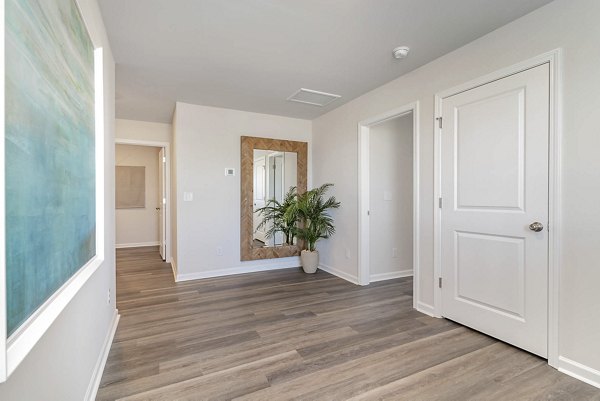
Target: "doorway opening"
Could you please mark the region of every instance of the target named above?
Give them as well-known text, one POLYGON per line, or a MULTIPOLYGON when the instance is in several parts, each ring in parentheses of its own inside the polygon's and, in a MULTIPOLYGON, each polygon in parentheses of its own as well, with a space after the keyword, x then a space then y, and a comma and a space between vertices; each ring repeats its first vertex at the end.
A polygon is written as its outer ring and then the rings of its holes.
POLYGON ((371 282, 401 277, 414 276, 413 285, 413 300, 419 299, 415 296, 418 290, 419 242, 418 238, 419 218, 418 187, 419 189, 418 168, 419 130, 418 125, 418 103, 413 103, 373 118, 360 122, 358 127, 359 143, 359 253, 358 279, 360 285, 367 285, 371 282))
POLYGON ((121 140, 117 140, 115 144, 115 190, 116 194, 115 227, 115 248, 157 247, 162 260, 167 262, 171 262, 170 229, 170 200, 169 192, 170 184, 169 151, 168 143, 121 140))

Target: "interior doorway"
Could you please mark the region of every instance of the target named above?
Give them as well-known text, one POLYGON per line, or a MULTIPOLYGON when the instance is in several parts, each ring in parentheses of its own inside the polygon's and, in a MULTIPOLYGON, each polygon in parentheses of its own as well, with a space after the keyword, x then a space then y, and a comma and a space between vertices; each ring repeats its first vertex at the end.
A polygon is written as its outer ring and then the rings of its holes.
POLYGON ((414 275, 413 294, 417 292, 419 258, 418 221, 419 202, 418 197, 419 181, 418 177, 419 143, 418 114, 418 103, 413 103, 361 122, 358 127, 359 157, 359 284, 366 285, 371 282, 414 275))
POLYGON ((116 248, 131 248, 149 246, 157 246, 162 260, 171 262, 170 229, 170 196, 169 192, 170 184, 169 143, 126 140, 115 140, 115 187, 116 195, 115 228, 116 248))
POLYGON ((371 282, 413 275, 413 258, 412 183, 413 169, 412 162, 413 118, 412 112, 391 119, 371 127, 369 137, 369 246, 369 278, 371 282))

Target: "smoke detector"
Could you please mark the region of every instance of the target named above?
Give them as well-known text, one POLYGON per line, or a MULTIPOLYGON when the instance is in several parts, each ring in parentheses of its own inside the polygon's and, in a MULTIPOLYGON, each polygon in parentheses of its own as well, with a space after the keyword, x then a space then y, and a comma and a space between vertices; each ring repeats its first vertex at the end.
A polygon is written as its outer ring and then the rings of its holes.
POLYGON ((410 48, 405 46, 401 46, 393 49, 393 54, 394 58, 398 59, 402 59, 406 57, 408 55, 410 48))

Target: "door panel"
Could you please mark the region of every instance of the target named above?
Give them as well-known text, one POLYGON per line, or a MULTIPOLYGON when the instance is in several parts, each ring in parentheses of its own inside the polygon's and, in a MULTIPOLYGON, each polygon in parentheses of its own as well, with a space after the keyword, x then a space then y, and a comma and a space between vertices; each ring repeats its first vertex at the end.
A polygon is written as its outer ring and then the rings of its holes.
POLYGON ((524 291, 525 266, 524 259, 524 242, 522 238, 516 238, 499 236, 457 232, 455 236, 455 242, 457 261, 456 281, 457 285, 455 297, 489 309, 521 318, 523 317, 524 305, 523 301, 524 291), (489 255, 497 255, 497 258, 490 258, 489 255))
POLYGON ((547 316, 548 244, 547 229, 537 233, 529 229, 529 224, 537 220, 547 226, 548 216, 548 161, 549 65, 545 64, 442 99, 443 128, 441 135, 441 192, 444 203, 441 213, 442 309, 443 316, 491 335, 541 356, 547 356, 547 316))
POLYGON ((254 181, 253 195, 254 193, 253 208, 254 213, 253 224, 254 238, 266 243, 267 240, 266 235, 266 227, 258 228, 262 219, 260 214, 256 210, 265 206, 266 204, 267 189, 266 176, 266 159, 264 156, 254 160, 254 181))
POLYGON ((457 170, 456 174, 458 202, 458 208, 511 208, 522 209, 523 204, 524 142, 525 121, 524 96, 524 87, 508 93, 456 107, 455 122, 461 126, 456 128, 457 138, 457 170), (482 180, 481 172, 485 172, 489 179, 482 180), (483 121, 486 129, 480 129, 483 121))
MULTIPOLYGON (((278 154, 272 159, 273 165, 273 181, 272 179, 273 191, 272 198, 282 203, 284 196, 284 176, 285 178, 284 169, 284 154, 278 154)), ((274 246, 282 245, 284 241, 284 237, 282 231, 277 231, 274 235, 272 240, 274 246)))

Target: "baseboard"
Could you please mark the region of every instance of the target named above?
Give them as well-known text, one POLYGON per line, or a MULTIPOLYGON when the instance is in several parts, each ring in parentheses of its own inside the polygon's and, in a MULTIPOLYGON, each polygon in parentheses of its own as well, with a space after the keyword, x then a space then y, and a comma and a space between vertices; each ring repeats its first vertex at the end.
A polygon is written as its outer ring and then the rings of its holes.
POLYGON ((176 272, 176 280, 177 282, 201 279, 225 276, 258 272, 289 268, 298 268, 300 265, 300 260, 298 256, 285 261, 273 259, 272 261, 262 261, 258 264, 237 266, 223 269, 218 269, 189 273, 178 273, 177 267, 175 270, 176 272))
POLYGON ((413 271, 414 270, 410 269, 408 270, 404 270, 393 272, 386 273, 372 274, 370 277, 370 282, 374 282, 387 280, 405 277, 408 277, 413 276, 413 271))
POLYGON ((600 371, 589 367, 580 363, 564 357, 559 356, 558 361, 558 369, 559 371, 575 378, 593 386, 600 388, 600 371))
POLYGON ((111 347, 116 331, 120 318, 117 310, 115 310, 111 326, 108 332, 103 345, 102 350, 95 365, 91 380, 88 386, 84 400, 89 401, 94 401, 98 391, 104 369, 111 347))
POLYGON ((122 248, 146 247, 151 246, 159 246, 161 242, 157 241, 152 241, 152 242, 132 243, 119 244, 115 244, 115 248, 119 249, 122 248))
POLYGON ((320 264, 318 268, 336 276, 357 285, 359 284, 358 278, 357 277, 345 272, 330 266, 324 264, 320 264))
POLYGON ((170 261, 173 274, 174 280, 176 283, 178 280, 178 272, 176 263, 173 257, 171 257, 171 261, 170 261))
POLYGON ((418 301, 416 304, 416 310, 420 312, 433 317, 436 317, 435 311, 434 307, 428 304, 418 301))

